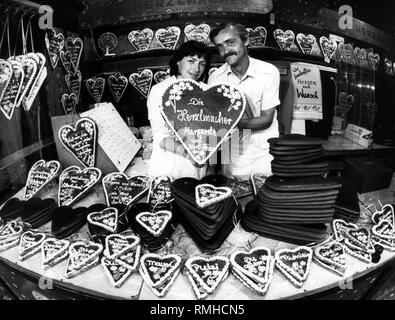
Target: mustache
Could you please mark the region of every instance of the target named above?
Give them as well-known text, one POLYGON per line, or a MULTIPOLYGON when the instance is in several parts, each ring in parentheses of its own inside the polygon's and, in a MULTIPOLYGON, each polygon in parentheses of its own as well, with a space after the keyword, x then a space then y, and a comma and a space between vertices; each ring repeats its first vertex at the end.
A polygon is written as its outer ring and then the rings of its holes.
POLYGON ((233 55, 237 55, 237 53, 233 51, 231 51, 227 53, 224 55, 224 58, 226 58, 233 55))

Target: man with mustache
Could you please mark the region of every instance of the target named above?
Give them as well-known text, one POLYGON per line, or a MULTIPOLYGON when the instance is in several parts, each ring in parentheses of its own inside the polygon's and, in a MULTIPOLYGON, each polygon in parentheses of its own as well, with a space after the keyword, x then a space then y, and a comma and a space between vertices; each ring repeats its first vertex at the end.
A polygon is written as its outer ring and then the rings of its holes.
POLYGON ((210 32, 210 39, 217 47, 221 57, 225 60, 225 64, 212 73, 208 81, 209 84, 218 83, 230 83, 240 88, 245 94, 248 103, 246 111, 238 125, 239 130, 234 131, 230 139, 230 145, 225 143, 222 147, 221 161, 223 165, 223 175, 232 176, 243 180, 248 179, 253 173, 262 173, 268 176, 271 175, 271 162, 273 158, 269 153, 269 146, 267 139, 279 136, 276 107, 280 104, 279 97, 279 91, 280 77, 278 69, 272 64, 253 58, 248 55, 247 47, 249 43, 248 33, 243 25, 232 22, 227 22, 219 25, 210 32))

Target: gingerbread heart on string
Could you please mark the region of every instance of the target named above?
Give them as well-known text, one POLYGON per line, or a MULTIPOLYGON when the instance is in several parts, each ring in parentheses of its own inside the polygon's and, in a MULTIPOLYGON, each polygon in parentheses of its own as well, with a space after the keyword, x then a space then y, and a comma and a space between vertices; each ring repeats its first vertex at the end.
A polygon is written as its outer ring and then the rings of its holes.
POLYGON ((193 40, 197 41, 198 42, 204 43, 208 40, 210 32, 210 27, 208 24, 202 23, 203 24, 196 25, 192 24, 188 24, 184 29, 184 33, 186 37, 186 41, 193 40))
POLYGON ((345 118, 347 114, 352 107, 353 103, 354 105, 355 100, 354 96, 350 94, 348 96, 346 92, 341 92, 339 95, 339 102, 341 109, 341 113, 343 117, 344 118, 345 118))
POLYGON ((167 71, 160 70, 155 72, 153 78, 157 84, 165 80, 170 77, 170 69, 165 70, 167 71))
POLYGON ((88 222, 94 225, 96 225, 112 233, 116 232, 118 225, 118 211, 116 208, 110 207, 98 212, 93 212, 88 214, 87 219, 88 222))
POLYGON ((61 104, 65 114, 67 115, 72 114, 75 112, 76 107, 78 103, 78 98, 75 93, 68 94, 66 93, 62 95, 61 100, 61 104))
POLYGON ((32 105, 34 100, 38 93, 47 75, 46 60, 45 56, 41 53, 28 53, 27 56, 36 60, 37 66, 36 74, 33 76, 33 80, 23 100, 23 104, 24 110, 29 111, 32 105))
POLYGON ((24 76, 23 80, 22 87, 19 97, 17 98, 16 107, 18 108, 21 104, 23 100, 28 94, 32 84, 34 81, 37 74, 38 66, 37 62, 31 57, 23 56, 20 60, 22 64, 24 72, 24 76))
POLYGON ((306 35, 302 33, 298 33, 296 37, 296 40, 302 52, 307 55, 311 55, 312 52, 314 47, 316 44, 316 39, 314 35, 310 34, 306 35))
POLYGON ((366 49, 361 48, 357 47, 354 50, 354 56, 356 61, 358 65, 363 66, 364 66, 368 65, 367 58, 368 54, 366 50, 366 49))
POLYGON ((172 215, 171 211, 165 210, 161 210, 154 212, 142 212, 136 215, 136 221, 142 226, 149 232, 156 237, 158 237, 162 234, 166 227, 169 222, 171 221, 172 215))
POLYGON ((152 179, 150 184, 150 188, 148 194, 147 202, 154 206, 156 205, 165 204, 169 203, 175 199, 172 197, 171 186, 171 178, 168 176, 160 176, 152 179))
POLYGON ((116 102, 120 101, 127 87, 128 83, 128 78, 120 73, 115 73, 117 74, 113 74, 108 77, 108 84, 111 92, 116 102))
POLYGON ((145 69, 138 73, 134 73, 130 74, 129 79, 130 84, 138 90, 143 96, 147 98, 148 96, 149 90, 150 92, 153 76, 153 72, 149 69, 145 69))
POLYGON ((71 61, 75 69, 78 70, 79 68, 80 58, 82 53, 83 47, 83 43, 82 39, 78 37, 72 38, 73 37, 68 37, 65 41, 64 46, 66 51, 71 53, 71 61))
POLYGON ((139 51, 143 51, 148 50, 152 42, 154 34, 152 30, 150 28, 146 28, 142 30, 135 30, 131 31, 128 35, 128 39, 131 44, 134 48, 135 50, 139 51))
POLYGON ((45 43, 50 60, 52 68, 55 69, 59 60, 60 56, 60 52, 62 52, 64 45, 65 39, 63 34, 62 33, 58 33, 53 29, 47 29, 47 31, 45 35, 45 43))
POLYGON ((262 26, 259 26, 254 29, 250 28, 246 28, 247 34, 248 32, 249 42, 249 47, 256 48, 265 47, 266 42, 267 38, 267 32, 266 28, 262 26))
POLYGON ((379 66, 380 60, 380 55, 376 53, 375 55, 373 52, 369 52, 368 55, 368 61, 371 68, 372 69, 377 71, 379 66))
POLYGON ((0 101, 1 101, 6 90, 11 80, 13 72, 12 64, 6 60, 0 59, 0 101))
POLYGON ((386 57, 385 56, 384 64, 385 68, 385 72, 389 75, 394 75, 393 66, 393 61, 386 57))
POLYGON ((59 139, 62 144, 68 151, 72 153, 75 158, 82 164, 87 167, 94 167, 96 160, 97 134, 97 125, 92 119, 84 117, 86 118, 81 118, 73 125, 68 124, 64 125, 59 129, 58 134, 59 139))
POLYGON ((65 81, 70 93, 74 93, 76 96, 79 100, 81 89, 82 75, 80 71, 78 70, 74 71, 76 72, 69 71, 65 76, 65 81))
POLYGON ((105 79, 101 77, 94 77, 86 80, 86 87, 88 91, 91 95, 95 101, 96 103, 100 103, 104 91, 105 85, 105 79))
POLYGON ((293 31, 289 30, 284 31, 280 29, 276 29, 273 34, 276 41, 282 51, 290 51, 292 45, 293 45, 295 37, 295 35, 293 31))
POLYGON ((352 64, 355 62, 354 59, 354 49, 352 44, 347 44, 341 43, 338 45, 338 49, 340 54, 340 60, 346 63, 352 64))
POLYGON ((200 208, 204 208, 219 202, 231 196, 232 194, 232 189, 228 187, 216 187, 210 184, 198 184, 195 189, 195 195, 196 203, 200 208))
POLYGON ((325 59, 325 61, 329 63, 330 61, 333 57, 337 49, 337 43, 335 40, 326 38, 325 36, 321 36, 319 41, 322 52, 325 59))
POLYGON ((178 42, 181 32, 180 28, 179 28, 175 26, 170 26, 170 27, 158 29, 155 34, 155 37, 161 47, 172 50, 174 50, 178 42))
POLYGON ((76 71, 76 69, 74 66, 72 59, 73 59, 72 55, 70 51, 61 51, 60 54, 60 59, 64 68, 67 73, 76 71))

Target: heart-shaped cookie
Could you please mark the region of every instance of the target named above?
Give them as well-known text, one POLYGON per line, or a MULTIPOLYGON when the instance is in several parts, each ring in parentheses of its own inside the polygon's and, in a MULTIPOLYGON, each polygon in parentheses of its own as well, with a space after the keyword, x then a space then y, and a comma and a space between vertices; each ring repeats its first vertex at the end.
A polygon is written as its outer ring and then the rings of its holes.
POLYGON ((180 267, 181 263, 181 257, 175 254, 160 255, 151 253, 143 255, 140 260, 140 267, 143 271, 144 279, 148 285, 155 288, 161 286, 166 280, 170 278, 173 273, 180 267))
POLYGON ((346 231, 346 240, 349 240, 349 244, 355 248, 365 252, 372 253, 375 251, 372 252, 371 233, 369 229, 363 227, 363 228, 354 229, 350 229, 346 231))
POLYGON ((74 71, 76 72, 69 71, 65 76, 65 81, 70 93, 74 93, 77 97, 78 99, 80 96, 81 88, 82 76, 81 72, 78 70, 74 71))
POLYGON ((231 196, 233 190, 228 187, 216 187, 210 184, 201 184, 195 187, 195 195, 196 203, 200 208, 204 208, 214 204, 223 200, 231 196))
POLYGON ((164 175, 153 178, 151 181, 147 199, 147 203, 149 203, 153 205, 153 206, 157 205, 170 203, 170 202, 174 200, 171 190, 171 178, 168 176, 162 176, 164 175))
POLYGON ((341 275, 344 275, 346 268, 346 262, 345 253, 343 245, 339 242, 334 242, 328 245, 317 247, 314 251, 314 258, 322 265, 330 270, 335 272, 341 275))
POLYGON ((23 100, 23 104, 24 110, 29 111, 41 87, 45 80, 47 75, 46 60, 45 56, 41 53, 28 53, 27 56, 32 58, 36 60, 37 65, 37 69, 36 73, 33 78, 31 85, 26 93, 26 95, 23 100))
POLYGON ((70 245, 70 241, 65 239, 60 240, 55 238, 48 238, 43 241, 41 248, 42 254, 42 266, 44 267, 49 266, 53 266, 59 262, 61 257, 61 260, 65 259, 68 255, 68 250, 70 245))
POLYGON ((346 221, 339 219, 335 219, 332 223, 332 228, 334 233, 335 239, 341 240, 342 239, 346 236, 346 232, 349 230, 356 229, 359 227, 356 224, 352 223, 347 223, 346 221))
POLYGON ((262 26, 259 26, 254 29, 250 28, 246 28, 247 34, 248 32, 249 42, 249 46, 253 48, 265 47, 266 42, 267 38, 267 32, 266 28, 262 26))
POLYGON ((246 276, 255 280, 258 282, 264 283, 268 281, 268 277, 271 257, 271 252, 269 248, 263 247, 258 247, 252 249, 248 252, 238 250, 231 254, 230 260, 232 267, 236 269, 240 272, 246 275, 246 276))
POLYGON ((145 69, 138 73, 134 73, 130 74, 129 79, 130 84, 134 87, 145 97, 147 97, 149 92, 150 91, 153 77, 153 72, 149 69, 145 69))
POLYGON ((186 261, 185 266, 187 270, 192 276, 203 288, 203 289, 209 293, 213 293, 216 288, 223 279, 228 271, 230 263, 228 258, 221 256, 215 256, 210 258, 206 258, 197 256, 195 257, 191 257, 186 261))
POLYGON ((70 245, 69 250, 69 257, 71 263, 73 267, 77 269, 82 267, 97 259, 102 252, 103 251, 103 247, 100 243, 96 243, 91 241, 76 241, 70 245))
POLYGON ((136 221, 141 225, 149 232, 156 237, 160 236, 170 221, 172 217, 171 211, 165 210, 161 210, 153 213, 147 212, 142 212, 136 215, 136 221))
POLYGON ((372 227, 372 234, 380 238, 388 240, 395 240, 395 232, 394 227, 392 223, 386 220, 381 220, 378 224, 372 227))
POLYGON ((380 211, 376 211, 372 216, 371 218, 374 223, 377 224, 381 222, 383 220, 385 220, 389 222, 395 227, 395 215, 393 206, 390 204, 385 204, 380 211))
POLYGON ((181 32, 180 28, 179 28, 175 26, 170 26, 165 29, 163 28, 158 29, 155 34, 155 37, 161 47, 172 50, 174 50, 178 42, 181 32))
POLYGON ((99 257, 98 256, 92 260, 88 261, 90 262, 85 262, 77 267, 76 267, 72 261, 71 257, 68 259, 64 276, 68 279, 70 279, 77 276, 91 268, 92 268, 97 265, 100 261, 99 257))
POLYGON ((340 60, 346 63, 354 64, 354 49, 352 44, 347 44, 341 43, 338 45, 338 49, 340 54, 340 60))
POLYGON ((23 83, 24 76, 24 72, 22 63, 13 59, 9 59, 9 61, 12 66, 12 76, 9 83, 4 92, 2 100, 0 100, 0 109, 8 120, 12 118, 16 105, 17 100, 21 92, 23 83))
POLYGON ((121 265, 115 260, 104 257, 102 257, 101 260, 101 264, 105 272, 105 273, 113 286, 118 288, 122 286, 129 276, 131 275, 132 271, 129 269, 121 265))
POLYGON ((47 236, 42 232, 38 232, 26 231, 26 232, 22 234, 20 241, 18 254, 19 260, 23 261, 32 256, 36 253, 40 251, 41 247, 41 245, 47 236))
POLYGON ((1 101, 6 90, 11 80, 13 72, 12 64, 8 61, 1 59, 0 60, 0 101, 1 101))
POLYGON ((339 95, 339 102, 341 109, 342 116, 345 117, 353 105, 355 101, 355 100, 354 96, 350 94, 348 96, 346 92, 341 92, 339 95))
POLYGON ((153 76, 153 80, 154 79, 156 83, 159 83, 165 80, 170 77, 170 71, 169 67, 166 71, 160 70, 155 72, 153 76))
POLYGON ((215 84, 208 86, 203 86, 196 81, 183 79, 172 82, 164 92, 162 98, 161 112, 168 125, 176 135, 178 139, 196 163, 203 165, 216 151, 235 127, 244 113, 246 106, 246 99, 242 91, 232 85, 226 84, 215 84))
POLYGON ((187 273, 187 277, 191 285, 196 296, 200 301, 208 296, 208 292, 204 290, 204 289, 194 278, 190 273, 187 273))
POLYGON ((377 71, 380 63, 380 55, 376 53, 375 55, 373 52, 369 52, 368 55, 368 61, 371 68, 372 69, 377 71))
POLYGON ((16 239, 19 239, 20 235, 22 234, 23 228, 20 226, 14 221, 10 221, 4 225, 0 230, 0 240, 1 242, 8 241, 16 239))
POLYGON ((148 50, 152 42, 154 33, 153 32, 150 28, 146 28, 142 30, 135 30, 131 31, 128 35, 128 39, 129 41, 136 51, 143 51, 148 50))
POLYGON ((198 42, 204 43, 208 40, 210 32, 210 27, 208 24, 202 23, 203 24, 196 25, 192 24, 188 24, 184 29, 184 33, 186 38, 186 41, 194 40, 198 42))
POLYGON ((113 233, 116 232, 118 225, 118 211, 116 208, 110 207, 98 212, 91 212, 87 217, 87 221, 92 224, 100 227, 113 233))
POLYGON ((61 100, 61 104, 65 114, 67 115, 72 114, 75 112, 76 107, 78 103, 78 98, 76 94, 74 93, 68 94, 66 93, 62 95, 61 100))
POLYGON ((357 64, 361 66, 367 66, 368 64, 367 57, 368 53, 367 53, 366 49, 362 49, 358 47, 355 47, 354 52, 354 56, 357 64))
POLYGON ((346 253, 364 262, 365 263, 371 263, 372 261, 372 256, 370 253, 360 250, 354 248, 354 247, 348 245, 350 244, 346 241, 349 239, 346 239, 344 249, 346 253))
POLYGON ((69 51, 71 54, 71 61, 75 69, 78 70, 79 68, 80 58, 82 53, 83 47, 83 43, 82 39, 78 37, 72 38, 73 37, 68 37, 65 41, 64 45, 65 49, 65 51, 69 51))
POLYGON ((47 29, 47 31, 45 35, 45 43, 50 60, 52 68, 55 69, 59 60, 59 56, 61 51, 63 50, 64 46, 65 39, 63 34, 62 33, 58 33, 53 29, 47 29))
POLYGON ((108 77, 108 84, 111 92, 116 102, 120 101, 127 87, 128 83, 128 78, 120 73, 115 73, 117 74, 113 74, 108 77))
POLYGON ((337 43, 336 41, 332 39, 330 40, 324 36, 322 36, 319 41, 322 52, 325 59, 325 61, 329 63, 332 58, 334 55, 337 49, 337 43))
POLYGON ((74 66, 73 62, 72 61, 72 55, 70 51, 61 51, 60 54, 60 59, 64 68, 67 73, 71 72, 75 72, 77 70, 74 66))
POLYGON ((140 242, 140 238, 135 235, 129 235, 113 234, 107 236, 105 240, 105 248, 104 255, 109 258, 113 259, 117 258, 121 256, 127 252, 135 248, 140 242))
POLYGON ((29 171, 24 194, 24 199, 28 200, 39 192, 49 183, 57 176, 61 168, 61 164, 57 161, 52 160, 47 162, 44 160, 39 160, 34 164, 29 171))
POLYGON ((141 247, 139 244, 132 249, 124 253, 119 255, 115 260, 115 261, 126 268, 130 269, 131 271, 135 271, 137 268, 140 259, 141 247))
POLYGON ((87 79, 85 84, 88 91, 91 95, 95 101, 96 103, 100 103, 104 91, 105 85, 105 79, 101 77, 95 77, 87 79))
MULTIPOLYGON (((171 274, 166 279, 162 284, 156 287, 149 286, 149 287, 155 295, 159 297, 163 297, 174 282, 178 275, 180 271, 180 267, 171 274)), ((148 277, 144 272, 143 270, 140 266, 139 271, 139 272, 142 276, 145 282, 146 281, 147 283, 147 279, 148 277)))
POLYGON ((280 29, 276 29, 273 34, 276 41, 282 51, 290 51, 292 45, 293 45, 295 37, 295 35, 293 31, 289 30, 284 31, 280 29))
POLYGON ((283 249, 279 250, 275 253, 276 265, 279 270, 298 288, 302 287, 309 274, 313 253, 311 248, 302 246, 294 249, 283 249))
POLYGON ((385 56, 384 62, 384 66, 386 74, 390 75, 394 75, 393 65, 393 61, 386 57, 385 56))
POLYGON ((36 61, 36 60, 31 57, 25 56, 21 56, 21 58, 17 61, 21 62, 23 67, 24 75, 22 86, 20 94, 17 99, 16 104, 17 109, 21 104, 24 98, 26 98, 28 94, 32 84, 35 80, 36 74, 37 76, 38 65, 36 61))
POLYGON ((316 39, 314 35, 310 34, 306 35, 302 33, 298 33, 296 37, 296 40, 302 52, 307 55, 311 55, 312 52, 314 47, 316 44, 316 39))
POLYGON ((150 178, 148 176, 142 175, 133 176, 129 178, 125 174, 118 172, 114 172, 116 173, 111 173, 105 176, 102 181, 107 202, 108 206, 112 206, 122 204, 127 206, 131 203, 140 199, 147 190, 148 190, 150 182, 150 178))
POLYGON ((59 206, 68 206, 72 204, 82 197, 86 193, 100 180, 102 173, 100 169, 91 167, 92 168, 86 168, 82 170, 76 166, 70 166, 64 170, 60 176, 59 181, 58 202, 59 206))
POLYGON ((96 123, 92 119, 88 118, 80 118, 73 126, 68 124, 61 127, 58 133, 59 139, 66 149, 71 152, 78 161, 87 167, 94 167, 96 160, 97 130, 96 123))

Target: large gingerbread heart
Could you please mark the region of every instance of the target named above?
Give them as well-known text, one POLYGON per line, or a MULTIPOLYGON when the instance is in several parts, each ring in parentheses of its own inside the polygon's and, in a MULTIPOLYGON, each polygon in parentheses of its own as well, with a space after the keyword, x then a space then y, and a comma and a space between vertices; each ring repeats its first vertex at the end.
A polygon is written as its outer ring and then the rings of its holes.
POLYGON ((356 61, 358 65, 363 66, 367 66, 368 64, 367 57, 368 53, 367 53, 366 49, 362 49, 358 47, 357 46, 354 50, 354 56, 356 61))
POLYGON ((29 172, 25 188, 24 197, 25 201, 29 199, 35 195, 41 190, 57 176, 60 170, 61 166, 58 161, 50 161, 46 162, 45 160, 39 160, 32 166, 29 172))
POLYGON ((298 33, 296 37, 296 40, 301 50, 304 54, 311 55, 313 49, 316 43, 316 39, 314 35, 310 34, 306 35, 302 33, 298 33))
POLYGON ((87 219, 88 222, 94 225, 96 225, 112 233, 116 232, 118 225, 118 211, 116 208, 110 207, 98 212, 93 212, 88 214, 87 219))
POLYGON ((293 45, 295 37, 295 35, 293 31, 289 30, 284 31, 280 29, 276 29, 273 34, 276 41, 282 51, 290 51, 292 45, 293 45))
POLYGON ((148 176, 142 175, 133 176, 129 178, 125 174, 118 172, 114 172, 116 173, 111 173, 105 176, 102 181, 107 202, 108 206, 112 206, 122 204, 127 206, 134 201, 140 199, 144 193, 148 190, 150 182, 150 178, 148 176))
POLYGON ((322 52, 326 62, 330 62, 330 61, 334 55, 337 49, 337 43, 336 41, 332 39, 330 40, 324 36, 322 36, 319 41, 322 52))
POLYGON ((63 50, 64 46, 65 39, 63 34, 62 33, 58 33, 53 29, 47 29, 47 31, 45 35, 45 42, 47 50, 50 60, 52 68, 55 69, 59 60, 59 56, 61 51, 63 50))
POLYGON ((395 240, 395 231, 392 223, 388 221, 384 220, 382 220, 376 225, 372 227, 372 234, 380 238, 388 240, 395 240))
POLYGON ((128 83, 128 78, 120 73, 115 73, 117 74, 113 74, 108 77, 108 84, 111 92, 116 102, 120 101, 127 87, 128 83))
POLYGON ((248 32, 249 42, 249 46, 254 48, 265 47, 266 42, 267 38, 267 30, 263 26, 259 26, 254 29, 250 28, 246 28, 247 34, 248 32))
POLYGON ((80 96, 81 88, 82 76, 81 72, 78 70, 77 70, 74 72, 71 71, 65 75, 65 81, 70 93, 74 93, 77 97, 78 99, 80 96))
POLYGON ((142 212, 136 215, 136 221, 145 228, 145 229, 156 237, 160 236, 170 221, 172 217, 171 211, 165 210, 161 210, 152 213, 148 212, 142 212))
POLYGON ((65 169, 60 176, 59 181, 58 202, 59 206, 68 206, 72 204, 82 197, 86 193, 100 180, 102 173, 100 169, 96 168, 86 168, 83 170, 76 166, 72 166, 65 169))
POLYGON ((142 30, 135 30, 131 31, 128 35, 128 39, 131 44, 135 49, 135 50, 140 51, 148 50, 152 42, 154 33, 153 32, 150 28, 146 28, 142 30))
POLYGON ((78 98, 76 94, 75 93, 71 93, 71 94, 66 93, 62 95, 61 100, 61 104, 65 114, 67 115, 72 114, 75 112, 76 107, 78 103, 78 98))
POLYGON ((76 158, 80 162, 87 167, 94 167, 96 160, 97 130, 96 123, 92 119, 88 118, 80 118, 73 126, 69 125, 65 125, 60 128, 58 133, 59 139, 66 149, 72 153, 76 158))
POLYGON ((186 37, 186 41, 193 40, 204 43, 208 40, 210 32, 210 26, 204 23, 198 25, 197 26, 193 24, 188 24, 184 29, 184 33, 186 37))
MULTIPOLYGON (((371 233, 369 229, 362 227, 362 228, 347 230, 346 233, 346 239, 351 247, 370 253, 373 253, 374 251, 371 241, 371 233)), ((347 245, 347 241, 346 242, 347 245)))
POLYGON ((200 208, 204 208, 214 204, 223 200, 231 196, 233 190, 228 187, 216 187, 210 184, 198 184, 195 189, 195 195, 196 203, 200 208))
POLYGON ((79 69, 80 58, 82 53, 83 47, 83 42, 81 38, 77 37, 76 38, 68 37, 65 41, 64 46, 66 51, 69 51, 71 54, 71 62, 72 62, 75 69, 79 69))
POLYGON ((134 73, 130 74, 129 79, 130 84, 134 87, 145 97, 147 97, 149 92, 150 91, 153 78, 153 74, 151 70, 149 69, 145 69, 138 73, 134 73))
POLYGON ((104 91, 105 85, 105 79, 102 77, 95 77, 87 79, 85 84, 88 91, 91 95, 95 101, 96 103, 100 103, 104 91))
POLYGON ((112 235, 108 235, 105 240, 105 248, 104 255, 109 258, 113 259, 118 258, 127 252, 133 249, 139 244, 140 240, 139 236, 133 235, 126 235, 114 234, 112 235))
POLYGON ((163 28, 158 29, 155 34, 155 37, 160 45, 164 48, 172 50, 174 50, 178 42, 181 32, 180 28, 179 28, 175 26, 170 26, 165 29, 163 28))
POLYGON ((163 94, 162 99, 161 112, 167 123, 194 161, 199 164, 204 164, 225 140, 238 123, 244 113, 246 106, 246 99, 243 93, 237 88, 229 84, 213 84, 209 86, 204 86, 194 80, 177 80, 170 84, 163 94))

